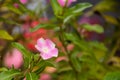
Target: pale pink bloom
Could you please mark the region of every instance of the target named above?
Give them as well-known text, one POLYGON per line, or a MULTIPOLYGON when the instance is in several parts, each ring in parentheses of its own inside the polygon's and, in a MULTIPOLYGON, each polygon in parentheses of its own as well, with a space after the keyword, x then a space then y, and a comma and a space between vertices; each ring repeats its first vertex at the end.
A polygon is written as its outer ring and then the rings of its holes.
POLYGON ((4 57, 4 63, 6 67, 11 68, 12 68, 13 65, 15 69, 17 69, 21 67, 23 62, 23 58, 22 54, 19 50, 15 49, 13 49, 10 53, 10 51, 6 53, 6 55, 4 57))
POLYGON ((41 75, 39 80, 52 80, 50 75, 48 74, 44 74, 46 73, 42 74, 41 75))
MULTIPOLYGON (((57 0, 60 5, 60 6, 64 7, 66 3, 67 0, 57 0)), ((72 3, 73 2, 77 1, 75 0, 68 0, 67 5, 68 6, 70 6, 72 3)))
POLYGON ((29 1, 27 0, 20 0, 20 2, 23 4, 25 4, 29 1))
POLYGON ((58 49, 56 47, 55 49, 55 45, 51 40, 47 39, 43 40, 45 39, 41 38, 37 40, 37 44, 35 46, 36 49, 41 52, 40 55, 44 60, 54 57, 57 57, 58 55, 58 49))

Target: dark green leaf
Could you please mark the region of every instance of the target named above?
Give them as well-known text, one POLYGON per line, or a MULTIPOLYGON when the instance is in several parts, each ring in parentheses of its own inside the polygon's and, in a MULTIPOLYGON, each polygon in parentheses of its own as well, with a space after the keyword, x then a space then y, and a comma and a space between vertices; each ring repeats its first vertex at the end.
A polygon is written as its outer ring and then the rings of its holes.
POLYGON ((64 23, 68 22, 70 19, 80 15, 84 12, 82 11, 85 10, 85 9, 90 7, 93 6, 89 3, 80 3, 70 8, 66 9, 65 13, 64 14, 64 23))
POLYGON ((41 28, 48 28, 48 29, 56 27, 55 25, 49 24, 40 24, 35 27, 36 28, 31 28, 30 31, 33 32, 41 28))
POLYGON ((70 59, 76 71, 80 72, 81 70, 81 63, 80 63, 78 58, 77 55, 79 52, 75 52, 71 54, 71 59, 70 59))
POLYGON ((21 15, 23 13, 19 10, 21 9, 16 8, 12 5, 8 3, 6 6, 7 6, 7 8, 17 14, 21 15))
POLYGON ((90 51, 90 48, 86 42, 82 40, 79 39, 76 35, 68 33, 65 34, 67 40, 68 40, 72 41, 75 45, 81 49, 81 50, 88 51, 88 48, 90 51))
POLYGON ((67 71, 59 75, 59 79, 62 80, 77 80, 75 78, 76 76, 74 72, 72 71, 67 71))
POLYGON ((89 42, 89 45, 92 47, 105 51, 107 51, 107 49, 103 43, 98 42, 94 41, 95 42, 89 42))
POLYGON ((97 24, 93 25, 87 24, 83 24, 82 27, 89 31, 94 31, 98 33, 103 33, 104 31, 103 27, 97 24))
POLYGON ((35 73, 30 73, 26 74, 26 80, 38 80, 39 76, 40 75, 36 75, 35 73))
POLYGON ((16 75, 20 74, 20 72, 16 70, 11 69, 13 70, 5 71, 0 73, 0 80, 10 80, 16 76, 16 75))
POLYGON ((14 21, 10 20, 0 17, 0 22, 4 22, 10 24, 20 25, 20 24, 14 21))
POLYGON ((120 71, 115 72, 107 73, 107 74, 104 78, 104 80, 120 80, 120 71))
POLYGON ((95 5, 93 9, 97 11, 103 12, 112 11, 118 11, 117 5, 118 7, 119 3, 119 0, 113 0, 115 1, 111 0, 101 0, 101 2, 99 2, 96 6, 95 5), (108 4, 107 6, 105 5, 108 4))
POLYGON ((19 9, 24 13, 29 13, 27 14, 33 17, 35 15, 34 12, 33 12, 25 7, 23 4, 19 4, 19 9))
POLYGON ((13 37, 9 35, 7 31, 3 30, 0 30, 0 38, 9 40, 13 40, 13 37))

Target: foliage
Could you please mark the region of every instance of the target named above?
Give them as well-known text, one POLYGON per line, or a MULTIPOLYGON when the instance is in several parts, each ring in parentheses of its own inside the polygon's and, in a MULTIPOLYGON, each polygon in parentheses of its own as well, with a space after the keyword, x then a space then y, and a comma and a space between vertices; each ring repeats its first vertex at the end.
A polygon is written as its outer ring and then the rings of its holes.
MULTIPOLYGON (((103 0, 94 6, 87 2, 81 3, 77 3, 74 5, 67 6, 67 2, 70 0, 67 0, 64 7, 59 4, 57 0, 49 0, 49 3, 43 8, 38 2, 39 9, 37 7, 32 10, 28 8, 29 2, 24 4, 17 0, 4 0, 0 2, 0 16, 1 14, 0 21, 0 56, 2 57, 0 60, 0 80, 37 80, 42 80, 42 73, 50 75, 44 78, 48 80, 120 80, 119 73, 120 75, 120 58, 117 56, 115 56, 117 51, 119 51, 120 47, 120 28, 119 17, 117 18, 111 15, 106 14, 105 12, 119 12, 119 10, 113 8, 118 6, 117 1, 107 0, 103 0), (23 61, 22 65, 16 70, 14 63, 10 68, 5 65, 4 60, 5 55, 7 55, 7 52, 11 53, 11 57, 14 48, 21 52, 23 57, 23 61), (83 20, 83 23, 79 22, 79 17, 92 17, 96 14, 104 19, 104 24, 98 23, 97 20, 98 18, 95 17, 95 21, 91 19, 83 20), (54 56, 48 57, 52 59, 43 59, 42 55, 46 55, 50 52, 52 52, 53 48, 58 49, 60 55, 54 55, 58 51, 48 54, 52 54, 54 56), (112 24, 115 27, 113 33, 106 36, 107 29, 109 29, 112 24), (50 13, 47 13, 48 9, 51 5, 53 12, 49 19, 45 15, 50 13), (33 47, 37 44, 38 48, 33 47), (85 13, 84 11, 89 8, 85 13), (57 58, 51 58, 56 56, 57 58), (43 37, 41 41, 39 40, 43 37)), ((11 62, 15 62, 12 59, 11 62)), ((16 61, 17 63, 17 58, 16 61)))

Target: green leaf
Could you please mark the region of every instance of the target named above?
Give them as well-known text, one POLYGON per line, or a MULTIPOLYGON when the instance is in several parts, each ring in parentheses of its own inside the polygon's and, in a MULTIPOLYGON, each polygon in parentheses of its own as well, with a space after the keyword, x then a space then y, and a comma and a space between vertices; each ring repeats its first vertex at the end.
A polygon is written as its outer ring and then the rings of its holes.
POLYGON ((70 19, 80 15, 82 15, 84 9, 85 11, 85 9, 90 7, 93 6, 89 3, 80 3, 70 8, 66 9, 65 13, 64 14, 64 23, 68 22, 70 19))
POLYGON ((48 29, 56 27, 56 25, 48 24, 39 24, 35 27, 30 29, 31 32, 33 32, 41 28, 47 28, 48 29))
POLYGON ((86 42, 82 40, 81 40, 75 35, 71 33, 70 35, 70 33, 66 33, 65 35, 67 40, 68 40, 72 41, 75 45, 81 49, 81 50, 86 51, 90 50, 90 48, 86 42))
POLYGON ((103 16, 107 22, 111 24, 111 23, 115 25, 118 25, 119 27, 120 23, 119 22, 115 17, 107 15, 103 15, 103 16))
POLYGON ((84 10, 90 7, 91 7, 93 6, 89 3, 80 3, 68 9, 68 12, 74 13, 77 14, 75 13, 80 13, 84 10))
POLYGON ((6 19, 2 17, 0 17, 0 22, 4 22, 9 24, 20 25, 20 24, 14 21, 7 19, 6 19))
POLYGON ((26 8, 25 5, 21 4, 19 4, 19 8, 23 13, 27 13, 29 15, 33 17, 35 15, 34 12, 26 8))
POLYGON ((8 32, 4 30, 0 30, 0 38, 8 40, 13 40, 13 37, 12 36, 8 34, 8 32))
POLYGON ((12 5, 9 3, 6 5, 7 8, 17 14, 21 15, 23 13, 19 10, 21 9, 16 8, 12 5))
POLYGON ((95 41, 91 42, 89 42, 89 45, 94 48, 101 49, 99 50, 107 51, 107 50, 106 46, 102 43, 95 41))
POLYGON ((58 4, 57 0, 50 0, 54 13, 57 17, 60 17, 61 16, 63 12, 63 8, 58 4))
POLYGON ((93 10, 103 12, 114 11, 118 11, 118 8, 117 8, 119 4, 119 0, 113 0, 115 1, 111 0, 100 0, 102 1, 97 4, 97 5, 93 7, 93 10), (105 5, 108 4, 107 6, 105 5))
POLYGON ((10 80, 16 76, 16 75, 20 74, 20 72, 16 70, 11 69, 13 70, 5 71, 0 73, 0 80, 10 80))
POLYGON ((63 73, 59 74, 59 80, 77 80, 75 78, 76 76, 74 72, 70 70, 71 71, 67 71, 63 73))
POLYGON ((97 24, 93 25, 87 24, 82 24, 82 26, 80 27, 82 27, 89 31, 94 31, 98 33, 103 33, 104 31, 103 27, 97 24))
POLYGON ((71 54, 71 59, 70 59, 76 71, 80 72, 81 70, 81 63, 80 63, 78 58, 77 55, 79 52, 75 52, 71 54))
POLYGON ((53 67, 55 67, 55 65, 48 61, 41 60, 41 61, 36 64, 37 68, 38 69, 34 71, 39 74, 40 73, 48 66, 53 67))
POLYGON ((8 69, 4 67, 2 67, 1 69, 0 67, 0 72, 3 71, 8 71, 8 69))
POLYGON ((107 73, 105 77, 104 76, 104 80, 120 80, 120 71, 116 71, 116 72, 107 73))
POLYGON ((38 80, 39 76, 34 73, 30 73, 26 74, 26 80, 38 80))
POLYGON ((25 47, 20 44, 21 43, 14 42, 12 43, 11 43, 13 47, 15 47, 19 50, 21 51, 24 56, 24 57, 29 58, 31 58, 32 54, 33 53, 29 52, 26 48, 25 50, 25 47))

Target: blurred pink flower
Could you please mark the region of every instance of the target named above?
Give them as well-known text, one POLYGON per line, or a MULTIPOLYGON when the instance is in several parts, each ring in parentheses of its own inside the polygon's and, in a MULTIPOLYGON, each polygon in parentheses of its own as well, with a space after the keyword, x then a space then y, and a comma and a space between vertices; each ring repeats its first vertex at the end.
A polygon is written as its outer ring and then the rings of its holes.
POLYGON ((37 44, 35 46, 36 49, 41 52, 40 55, 44 60, 54 57, 57 57, 58 55, 58 50, 59 49, 55 48, 55 44, 50 40, 49 39, 43 40, 45 39, 41 38, 37 40, 37 44))
MULTIPOLYGON (((46 73, 42 73, 40 76, 39 80, 52 80, 50 75, 46 73)), ((25 80, 26 80, 26 78, 22 79, 25 80)))
POLYGON ((63 56, 59 57, 56 59, 56 62, 64 61, 68 61, 67 57, 63 56))
MULTIPOLYGON (((60 6, 64 7, 66 3, 67 0, 58 0, 58 2, 60 5, 60 6)), ((68 6, 70 6, 72 3, 73 2, 77 1, 75 0, 68 0, 67 5, 68 6)))
POLYGON ((74 44, 68 44, 67 49, 68 51, 72 51, 74 48, 74 44))
POLYGON ((48 74, 44 74, 46 73, 42 74, 41 75, 39 80, 51 80, 51 76, 48 74))
POLYGON ((7 52, 4 58, 4 62, 5 66, 9 67, 7 68, 12 68, 13 65, 15 69, 17 69, 21 67, 23 62, 23 59, 22 54, 19 50, 15 49, 14 48, 11 52, 7 52))
POLYGON ((27 0, 20 0, 20 2, 23 4, 25 4, 29 1, 27 0))
POLYGON ((22 79, 25 80, 26 80, 26 78, 22 79))
POLYGON ((15 8, 19 8, 19 4, 18 3, 14 3, 13 5, 15 8))

